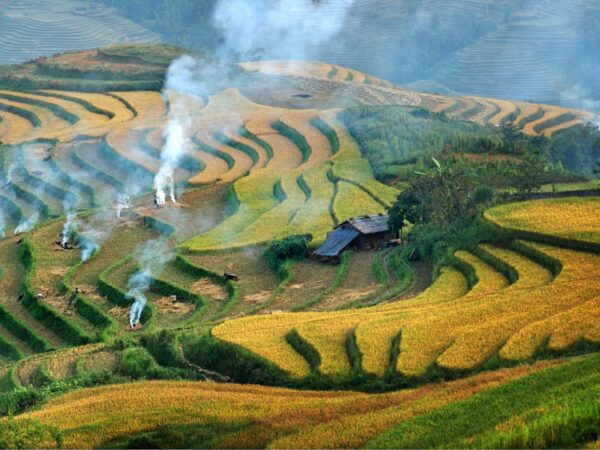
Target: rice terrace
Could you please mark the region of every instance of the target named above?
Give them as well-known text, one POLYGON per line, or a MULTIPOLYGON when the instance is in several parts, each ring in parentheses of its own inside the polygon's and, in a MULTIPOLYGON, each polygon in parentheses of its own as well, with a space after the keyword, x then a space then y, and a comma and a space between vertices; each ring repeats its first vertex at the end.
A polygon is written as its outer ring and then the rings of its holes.
POLYGON ((600 84, 600 0, 137 0, 0 0, 0 448, 600 448, 600 84))

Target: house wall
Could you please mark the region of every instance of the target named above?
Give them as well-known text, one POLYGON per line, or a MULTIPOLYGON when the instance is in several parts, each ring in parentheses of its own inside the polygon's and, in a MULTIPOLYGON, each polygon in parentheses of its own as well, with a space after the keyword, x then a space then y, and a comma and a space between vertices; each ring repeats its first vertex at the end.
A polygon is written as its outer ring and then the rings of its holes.
POLYGON ((359 235, 352 241, 351 246, 356 249, 375 249, 381 247, 383 243, 387 241, 387 232, 382 232, 366 235, 359 235))

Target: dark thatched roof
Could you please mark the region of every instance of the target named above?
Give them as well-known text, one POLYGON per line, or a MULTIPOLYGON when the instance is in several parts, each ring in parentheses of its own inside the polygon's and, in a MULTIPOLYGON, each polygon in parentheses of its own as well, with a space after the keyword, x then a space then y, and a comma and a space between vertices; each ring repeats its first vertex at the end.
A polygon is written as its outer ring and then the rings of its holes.
POLYGON ((333 232, 329 233, 325 241, 314 253, 315 255, 329 257, 337 256, 350 242, 360 234, 357 230, 349 228, 336 228, 333 232))

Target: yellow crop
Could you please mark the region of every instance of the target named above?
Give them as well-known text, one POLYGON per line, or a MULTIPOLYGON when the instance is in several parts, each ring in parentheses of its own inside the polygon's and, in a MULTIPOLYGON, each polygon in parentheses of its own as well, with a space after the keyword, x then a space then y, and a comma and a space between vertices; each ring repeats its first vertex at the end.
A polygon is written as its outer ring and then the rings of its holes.
MULTIPOLYGON (((397 303, 388 303, 377 308, 384 311, 381 318, 368 320, 359 325, 356 330, 356 339, 359 349, 370 349, 363 354, 362 362, 363 370, 367 373, 383 377, 389 365, 393 339, 401 332, 400 347, 400 353, 397 363, 397 371, 410 376, 416 376, 435 359, 435 355, 428 355, 419 350, 419 341, 423 339, 431 340, 431 333, 424 329, 406 322, 404 317, 397 314, 395 310, 401 305, 397 303)), ((418 296, 401 304, 407 311, 451 301, 464 295, 468 290, 466 280, 462 274, 453 268, 444 268, 438 278, 428 289, 418 296)))
POLYGON ((464 251, 457 251, 454 256, 468 264, 474 269, 478 281, 467 295, 470 296, 478 296, 492 294, 507 287, 508 286, 508 282, 505 277, 480 259, 469 253, 464 251))
POLYGON ((564 122, 545 129, 543 132, 544 135, 549 138, 553 136, 557 132, 562 130, 567 129, 582 123, 584 121, 588 121, 581 118, 586 119, 584 115, 576 118, 569 121, 564 122))
POLYGON ((374 177, 368 160, 364 159, 354 159, 350 160, 335 162, 332 171, 334 176, 354 183, 362 188, 382 202, 389 206, 394 203, 399 193, 398 190, 376 181, 374 177))
MULTIPOLYGON (((29 111, 35 114, 41 123, 40 127, 27 129, 27 127, 23 127, 20 132, 30 131, 26 134, 20 135, 14 129, 14 135, 11 140, 14 144, 21 141, 33 139, 41 137, 54 137, 72 126, 70 123, 56 116, 49 109, 1 98, 0 103, 29 111)), ((16 96, 16 93, 4 91, 5 92, 16 96)))
POLYGON ((379 203, 371 196, 351 183, 344 181, 337 181, 338 190, 334 202, 333 209, 340 223, 350 218, 362 215, 385 213, 385 207, 379 203))
MULTIPOLYGON (((591 340, 598 339, 597 325, 584 320, 580 327, 561 327, 559 323, 574 323, 581 319, 584 310, 593 318, 596 311, 593 301, 600 295, 600 256, 536 244, 528 244, 562 262, 563 270, 557 278, 550 282, 549 273, 523 257, 507 250, 483 247, 508 264, 513 263, 522 280, 508 287, 506 279, 481 260, 465 252, 458 252, 457 256, 473 267, 480 281, 468 294, 464 295, 465 287, 464 278, 452 270, 446 270, 430 290, 413 300, 356 310, 319 313, 283 314, 270 317, 261 316, 226 322, 213 329, 214 336, 247 347, 247 334, 252 333, 252 342, 260 342, 260 355, 277 363, 281 368, 290 372, 295 370, 281 354, 270 353, 267 334, 277 328, 280 337, 295 329, 321 356, 321 373, 338 376, 349 374, 350 363, 344 349, 347 337, 356 326, 356 341, 361 353, 364 371, 382 376, 387 369, 390 360, 392 339, 400 332, 400 351, 396 369, 407 376, 420 376, 434 363, 449 370, 466 370, 476 368, 500 350, 502 356, 514 354, 519 358, 531 356, 530 350, 520 353, 512 348, 521 348, 519 333, 531 326, 535 330, 539 322, 550 319, 545 329, 557 334, 555 340, 571 343, 580 338, 591 340), (562 313, 560 322, 549 318, 562 313), (501 350, 506 345, 507 351, 501 350)), ((542 342, 537 340, 531 348, 535 351, 542 342)))
POLYGON ((600 198, 593 197, 589 198, 578 198, 548 199, 501 205, 488 210, 484 213, 486 218, 502 227, 518 230, 529 231, 561 237, 590 242, 600 243, 600 198))
POLYGON ((334 109, 323 111, 319 116, 328 126, 334 130, 339 142, 339 151, 331 158, 335 162, 350 159, 356 159, 361 158, 361 154, 359 146, 349 133, 343 124, 338 120, 337 115, 341 110, 334 109))
POLYGON ((470 117, 469 120, 476 123, 483 125, 486 123, 486 118, 491 114, 495 113, 496 109, 496 104, 492 100, 476 97, 468 97, 471 99, 481 108, 480 112, 470 117))
POLYGON ((517 289, 530 288, 549 283, 552 279, 552 273, 547 269, 535 263, 517 252, 494 246, 487 244, 483 244, 479 247, 492 255, 502 260, 514 269, 515 269, 518 275, 518 280, 506 289, 517 289))
POLYGON ((313 240, 311 245, 318 245, 325 239, 327 232, 333 228, 333 219, 329 210, 329 205, 334 193, 334 187, 327 175, 329 168, 328 164, 305 171, 303 174, 303 178, 311 193, 310 198, 299 207, 296 213, 281 233, 281 235, 309 233, 313 235, 313 240))
POLYGON ((273 148, 273 156, 267 168, 277 169, 282 168, 295 168, 301 165, 302 158, 302 154, 299 149, 292 141, 276 132, 270 125, 278 118, 268 115, 258 115, 250 119, 246 124, 247 130, 266 142, 273 148))
MULTIPOLYGON (((578 111, 569 110, 564 108, 550 105, 543 105, 544 115, 539 119, 530 122, 526 124, 523 128, 523 132, 527 134, 537 134, 534 128, 537 126, 570 112, 575 113, 578 117, 574 122, 581 122, 581 117, 584 115, 578 111)), ((560 125, 544 130, 542 133, 546 135, 550 135, 556 131, 556 127, 560 127, 560 125)), ((566 123, 562 123, 563 127, 567 124, 566 123)))
POLYGON ((320 79, 327 79, 327 75, 331 69, 331 65, 326 63, 315 61, 272 60, 268 61, 253 61, 238 64, 246 70, 253 72, 260 72, 265 74, 274 75, 302 77, 308 77, 320 79))
MULTIPOLYGON (((281 183, 281 188, 286 197, 281 203, 269 210, 264 212, 254 223, 250 224, 237 236, 231 239, 238 246, 243 246, 267 241, 279 235, 297 212, 298 208, 305 202, 305 196, 296 181, 300 173, 295 171, 290 171, 282 174, 279 180, 281 183)), ((266 173, 269 169, 264 169, 266 173)))
POLYGON ((7 144, 16 144, 26 140, 33 135, 34 127, 30 121, 18 115, 3 111, 2 116, 4 120, 0 123, 0 127, 3 131, 0 137, 0 141, 7 144))
POLYGON ((239 202, 239 208, 235 213, 208 232, 191 239, 183 244, 192 249, 199 249, 203 250, 235 244, 231 239, 255 221, 262 214, 273 208, 279 203, 273 194, 274 186, 278 179, 271 173, 262 169, 251 176, 241 178, 234 183, 233 190, 239 202))
POLYGON ((500 108, 500 111, 493 116, 489 119, 489 123, 495 125, 499 125, 503 119, 516 111, 517 107, 514 103, 506 100, 496 99, 488 99, 500 108))
MULTIPOLYGON (((65 95, 81 99, 87 101, 97 107, 112 112, 115 116, 111 120, 111 124, 121 123, 130 120, 134 117, 133 112, 128 109, 123 102, 116 98, 106 94, 96 93, 87 93, 68 91, 47 90, 46 92, 65 95)), ((158 94, 154 92, 146 92, 147 96, 155 97, 158 94)), ((120 92, 115 94, 119 95, 124 93, 120 92)), ((143 110, 139 113, 144 114, 143 110)))
MULTIPOLYGON (((200 130, 202 131, 197 132, 197 138, 209 146, 231 157, 235 163, 227 172, 220 176, 220 179, 226 182, 233 181, 241 177, 250 172, 253 163, 251 158, 246 154, 232 147, 223 144, 218 141, 212 136, 210 131, 200 130)), ((202 157, 207 154, 204 152, 202 157)))
POLYGON ((430 111, 435 112, 440 112, 452 106, 456 101, 454 98, 430 94, 419 93, 418 95, 420 100, 420 106, 430 111))
POLYGON ((309 120, 316 115, 317 110, 291 110, 281 116, 280 120, 285 124, 293 128, 305 137, 311 149, 311 154, 309 160, 304 163, 303 167, 314 167, 325 163, 329 161, 332 155, 331 146, 327 138, 317 129, 310 124, 309 120))
POLYGON ((105 386, 79 390, 51 400, 38 410, 17 416, 17 419, 34 418, 59 428, 64 434, 66 448, 94 448, 124 435, 133 435, 169 424, 196 425, 215 423, 226 425, 245 423, 251 424, 238 433, 225 437, 220 446, 228 448, 252 448, 266 445, 271 448, 351 448, 360 447, 383 430, 399 422, 548 367, 557 363, 543 362, 530 366, 523 366, 484 373, 465 379, 383 394, 369 394, 352 392, 302 391, 260 386, 179 381, 154 381, 105 386))
MULTIPOLYGON (((160 93, 152 91, 122 91, 118 92, 114 92, 113 94, 131 104, 138 114, 137 119, 138 123, 142 123, 147 126, 159 124, 163 124, 167 113, 166 109, 166 105, 160 93)), ((190 113, 195 113, 195 111, 190 111, 190 113)), ((175 100, 170 99, 172 103, 175 100)))

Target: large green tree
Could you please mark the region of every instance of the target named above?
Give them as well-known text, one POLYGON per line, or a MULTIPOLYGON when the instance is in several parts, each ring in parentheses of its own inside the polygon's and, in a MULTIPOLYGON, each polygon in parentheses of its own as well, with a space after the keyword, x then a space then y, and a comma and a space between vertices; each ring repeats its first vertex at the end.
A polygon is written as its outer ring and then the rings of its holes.
POLYGON ((390 210, 390 226, 393 233, 398 233, 405 219, 414 224, 429 224, 445 232, 449 231, 469 221, 477 212, 476 192, 477 188, 466 168, 447 160, 443 165, 434 159, 435 166, 426 172, 418 173, 413 179, 409 187, 401 193, 390 210))

